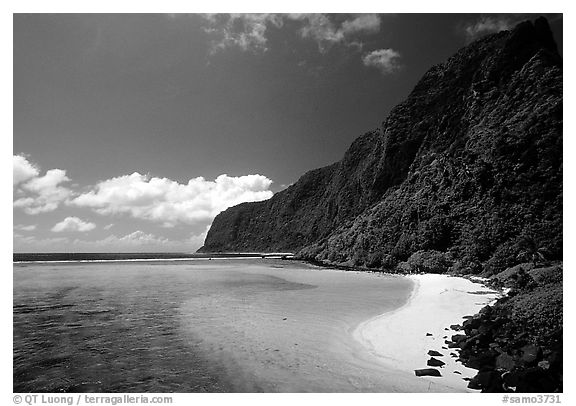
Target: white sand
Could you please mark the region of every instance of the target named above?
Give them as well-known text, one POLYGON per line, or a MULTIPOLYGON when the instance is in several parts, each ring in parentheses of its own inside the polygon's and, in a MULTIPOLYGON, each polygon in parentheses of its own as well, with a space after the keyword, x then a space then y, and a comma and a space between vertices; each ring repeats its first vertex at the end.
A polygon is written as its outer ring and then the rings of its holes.
POLYGON ((373 356, 389 367, 405 372, 412 372, 416 369, 429 368, 426 363, 430 356, 426 354, 430 350, 436 350, 444 355, 435 357, 446 363, 440 370, 443 377, 413 377, 418 380, 426 380, 430 382, 430 391, 443 391, 447 385, 455 391, 470 391, 462 377, 473 377, 478 371, 465 367, 450 356, 451 352, 457 353, 457 349, 443 349, 445 339, 459 332, 444 330, 451 325, 461 323, 464 315, 473 315, 486 305, 494 301, 498 296, 498 292, 487 294, 469 293, 491 290, 482 285, 462 278, 439 275, 426 274, 408 276, 416 285, 408 303, 396 310, 376 317, 360 324, 353 333, 354 337, 369 349, 373 356), (458 370, 462 375, 453 372, 458 370), (426 336, 429 332, 433 336, 426 336))

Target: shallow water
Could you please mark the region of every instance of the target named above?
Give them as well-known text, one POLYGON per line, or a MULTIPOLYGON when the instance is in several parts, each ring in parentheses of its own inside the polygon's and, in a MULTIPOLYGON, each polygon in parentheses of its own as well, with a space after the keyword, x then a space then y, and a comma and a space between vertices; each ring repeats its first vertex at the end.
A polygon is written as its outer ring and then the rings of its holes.
POLYGON ((386 376, 375 376, 378 367, 363 359, 363 350, 348 333, 361 321, 402 305, 410 295, 411 283, 403 278, 379 278, 374 275, 314 269, 302 264, 270 260, 201 261, 64 264, 14 264, 13 319, 14 332, 13 371, 15 392, 110 392, 375 391, 385 390, 386 376))

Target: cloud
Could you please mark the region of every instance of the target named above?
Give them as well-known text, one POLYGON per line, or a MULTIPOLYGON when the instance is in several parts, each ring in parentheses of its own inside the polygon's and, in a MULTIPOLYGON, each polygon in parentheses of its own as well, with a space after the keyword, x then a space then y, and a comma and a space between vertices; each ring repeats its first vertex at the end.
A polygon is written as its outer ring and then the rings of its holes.
POLYGON ((23 209, 26 213, 32 215, 55 210, 60 204, 72 196, 72 191, 60 184, 71 181, 66 175, 66 171, 59 169, 52 169, 47 171, 44 176, 39 176, 40 173, 37 167, 29 162, 26 158, 20 155, 14 155, 13 161, 14 195, 20 197, 13 202, 13 207, 23 209))
POLYGON ((302 38, 310 38, 317 42, 320 51, 325 52, 331 47, 336 44, 340 44, 348 46, 361 46, 359 42, 351 38, 360 34, 373 34, 380 31, 381 20, 379 16, 374 14, 369 14, 357 15, 350 19, 345 20, 339 24, 332 18, 325 14, 290 14, 288 18, 302 22, 302 26, 299 31, 302 38))
POLYGON ((488 34, 493 33, 499 32, 504 30, 508 30, 514 26, 515 22, 511 18, 507 17, 490 17, 484 16, 475 22, 467 25, 464 29, 466 36, 468 41, 472 41, 480 37, 488 34))
MULTIPOLYGON (((163 237, 157 237, 156 235, 138 230, 134 232, 121 237, 119 237, 112 235, 103 239, 87 243, 98 246, 111 246, 130 247, 149 246, 151 245, 162 246, 166 245, 171 241, 163 237)), ((75 240, 74 244, 81 244, 82 240, 75 240)))
POLYGON ((310 38, 316 41, 321 52, 325 52, 332 46, 336 44, 341 44, 349 46, 357 46, 359 42, 350 39, 357 34, 373 34, 379 32, 381 21, 379 15, 370 14, 360 15, 353 18, 345 20, 340 24, 337 23, 327 15, 323 14, 291 14, 290 18, 296 20, 302 21, 303 25, 300 29, 300 35, 304 38, 310 38))
POLYGON ((15 225, 14 228, 15 230, 22 231, 31 231, 35 230, 37 226, 35 225, 15 225))
POLYGON ((38 168, 28 161, 24 156, 18 155, 13 155, 13 185, 19 184, 39 175, 39 171, 38 168))
POLYGON ((208 33, 212 34, 217 38, 213 41, 211 52, 213 53, 231 47, 237 47, 244 51, 267 51, 267 43, 266 32, 269 24, 280 28, 283 23, 282 16, 275 14, 208 14, 203 16, 208 23, 208 28, 204 29, 208 33))
POLYGON ((110 223, 112 224, 109 224, 103 227, 104 230, 108 230, 112 228, 114 225, 114 223, 110 223))
POLYGON ((113 178, 101 182, 94 186, 92 190, 75 198, 70 204, 80 207, 88 207, 103 215, 127 214, 135 218, 156 222, 170 228, 181 223, 191 225, 209 222, 220 212, 231 206, 244 202, 266 200, 274 194, 269 190, 272 183, 270 179, 258 174, 235 177, 220 175, 212 182, 201 177, 190 179, 185 185, 166 178, 150 177, 136 172, 132 174, 113 178))
POLYGON ((336 44, 359 47, 360 43, 352 38, 359 35, 379 33, 381 22, 380 16, 373 14, 354 15, 338 23, 334 17, 324 14, 208 14, 203 16, 207 24, 205 31, 215 37, 212 43, 212 53, 232 47, 238 48, 242 50, 255 52, 268 50, 267 29, 271 27, 282 28, 287 20, 299 23, 298 33, 302 38, 315 40, 321 52, 325 52, 332 46, 336 44))
POLYGON ((365 55, 362 60, 365 66, 378 68, 383 74, 390 74, 395 72, 400 69, 399 60, 401 55, 396 51, 392 49, 378 49, 380 50, 375 50, 365 55))
POLYGON ((77 232, 86 232, 94 229, 97 226, 93 223, 84 221, 77 217, 67 217, 62 221, 56 224, 50 231, 57 232, 62 232, 66 231, 77 232))
POLYGON ((351 20, 347 20, 342 23, 342 27, 341 29, 344 35, 347 36, 359 33, 374 34, 380 31, 381 20, 379 16, 374 14, 364 14, 366 15, 361 15, 351 20))

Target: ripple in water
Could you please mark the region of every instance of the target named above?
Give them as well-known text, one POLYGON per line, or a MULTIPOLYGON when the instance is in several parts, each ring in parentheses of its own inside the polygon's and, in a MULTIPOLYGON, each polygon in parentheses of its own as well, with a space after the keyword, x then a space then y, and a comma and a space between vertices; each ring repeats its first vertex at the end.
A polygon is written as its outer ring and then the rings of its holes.
MULTIPOLYGON (((240 295, 261 290, 292 289, 301 287, 271 276, 246 275, 226 269, 227 265, 221 265, 218 273, 211 267, 182 264, 133 264, 34 265, 14 266, 14 293, 13 316, 14 336, 13 361, 14 392, 217 392, 233 390, 223 378, 222 366, 216 365, 203 355, 198 342, 188 329, 183 332, 180 305, 186 300, 202 300, 203 296, 214 298, 220 295, 240 295)), ((202 309, 198 309, 198 318, 202 318, 202 309)))

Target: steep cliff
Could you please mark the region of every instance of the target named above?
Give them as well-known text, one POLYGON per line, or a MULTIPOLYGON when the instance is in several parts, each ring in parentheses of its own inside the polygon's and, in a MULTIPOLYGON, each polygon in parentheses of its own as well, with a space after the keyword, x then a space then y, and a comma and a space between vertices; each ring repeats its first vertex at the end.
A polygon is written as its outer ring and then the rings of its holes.
POLYGON ((533 22, 523 22, 513 29, 483 38, 462 49, 444 63, 432 67, 423 77, 406 100, 392 110, 380 129, 362 136, 355 141, 340 162, 305 174, 298 182, 264 202, 246 203, 231 208, 216 216, 202 251, 295 251, 303 258, 379 268, 392 266, 420 250, 435 250, 445 253, 457 268, 474 272, 481 268, 497 270, 513 264, 528 246, 552 259, 562 257, 562 63, 546 20, 541 18, 533 22))

